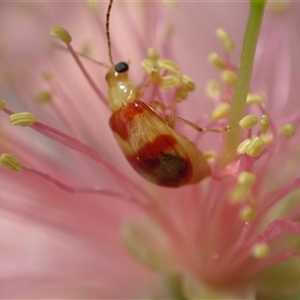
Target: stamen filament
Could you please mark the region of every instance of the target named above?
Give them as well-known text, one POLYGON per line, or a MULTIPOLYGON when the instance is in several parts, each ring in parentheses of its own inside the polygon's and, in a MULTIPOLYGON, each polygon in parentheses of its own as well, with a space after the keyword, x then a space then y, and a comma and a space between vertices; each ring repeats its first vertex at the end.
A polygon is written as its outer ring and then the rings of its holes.
MULTIPOLYGON (((92 159, 100 163, 110 172, 115 175, 117 174, 119 178, 118 182, 123 186, 125 190, 128 190, 128 186, 130 186, 146 198, 149 196, 144 192, 142 187, 130 180, 127 176, 123 175, 120 171, 107 161, 96 151, 86 145, 78 140, 52 127, 47 125, 40 122, 36 122, 30 127, 33 129, 50 138, 51 139, 56 141, 74 150, 79 152, 92 159)), ((2 109, 6 114, 11 115, 15 113, 7 108, 2 109)))
POLYGON ((70 52, 75 60, 80 69, 87 80, 93 89, 99 97, 103 103, 107 104, 106 100, 105 99, 107 98, 101 91, 97 86, 93 80, 79 58, 79 57, 76 52, 71 45, 72 44, 66 44, 67 47, 70 52))
MULTIPOLYGON (((110 190, 97 188, 86 188, 74 187, 67 185, 63 183, 57 179, 43 172, 28 166, 23 166, 22 170, 36 175, 52 183, 61 189, 67 192, 72 193, 86 193, 99 194, 109 196, 116 197, 124 199, 132 200, 134 200, 117 192, 110 190)), ((140 202, 137 204, 141 204, 140 202)))

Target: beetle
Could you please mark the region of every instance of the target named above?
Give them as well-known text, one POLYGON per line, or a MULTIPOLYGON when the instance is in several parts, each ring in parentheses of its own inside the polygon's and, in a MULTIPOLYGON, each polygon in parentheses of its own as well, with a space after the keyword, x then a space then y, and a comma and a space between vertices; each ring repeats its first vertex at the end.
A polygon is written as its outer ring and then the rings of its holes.
MULTIPOLYGON (((204 155, 193 142, 189 141, 185 136, 174 130, 168 121, 152 107, 139 99, 141 94, 129 78, 129 65, 125 62, 113 63, 109 27, 109 19, 113 0, 110 0, 106 16, 106 30, 109 58, 112 65, 106 75, 106 79, 108 86, 108 105, 112 112, 109 123, 116 140, 130 165, 142 176, 153 183, 161 186, 170 187, 179 187, 184 185, 197 183, 211 175, 211 169, 204 155)), ((207 130, 181 118, 175 117, 173 118, 188 124, 201 131, 207 130)), ((213 131, 223 131, 221 130, 210 130, 213 131)))

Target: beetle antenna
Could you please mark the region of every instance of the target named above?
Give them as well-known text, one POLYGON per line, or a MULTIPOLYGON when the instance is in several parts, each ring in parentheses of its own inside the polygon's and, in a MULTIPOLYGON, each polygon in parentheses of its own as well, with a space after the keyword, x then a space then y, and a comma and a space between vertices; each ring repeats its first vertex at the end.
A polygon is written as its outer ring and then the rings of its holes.
POLYGON ((106 16, 106 33, 108 49, 108 53, 109 59, 112 65, 114 65, 112 54, 111 41, 109 28, 110 14, 113 2, 113 0, 110 0, 107 11, 106 16))

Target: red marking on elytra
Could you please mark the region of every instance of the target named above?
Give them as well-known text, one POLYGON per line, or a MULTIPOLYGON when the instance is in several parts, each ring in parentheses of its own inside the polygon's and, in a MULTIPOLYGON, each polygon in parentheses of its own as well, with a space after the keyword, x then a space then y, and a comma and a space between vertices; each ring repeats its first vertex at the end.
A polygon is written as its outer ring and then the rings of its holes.
POLYGON ((186 183, 189 181, 192 175, 192 166, 188 157, 183 157, 177 153, 174 149, 178 142, 172 135, 165 135, 161 134, 154 139, 153 141, 148 143, 142 147, 133 155, 126 157, 129 162, 134 169, 149 180, 159 185, 171 187, 177 187, 186 183))
MULTIPOLYGON (((127 140, 129 136, 129 132, 132 120, 138 115, 142 113, 144 111, 141 106, 134 102, 131 102, 126 105, 125 105, 120 109, 116 112, 113 113, 109 121, 109 124, 112 130, 120 136, 123 140, 127 140)), ((139 101, 137 101, 141 103, 143 102, 139 101)))

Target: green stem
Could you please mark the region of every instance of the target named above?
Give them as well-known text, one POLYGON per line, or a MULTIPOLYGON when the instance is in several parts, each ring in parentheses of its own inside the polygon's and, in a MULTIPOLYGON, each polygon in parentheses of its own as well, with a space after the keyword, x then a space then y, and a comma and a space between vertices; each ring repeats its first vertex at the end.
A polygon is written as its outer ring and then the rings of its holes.
POLYGON ((244 39, 237 80, 231 107, 231 112, 229 118, 229 125, 231 130, 226 134, 226 138, 222 161, 223 165, 226 165, 233 161, 236 156, 236 150, 240 141, 240 131, 239 122, 244 115, 246 105, 246 101, 250 83, 254 59, 256 47, 264 11, 265 4, 267 0, 250 0, 251 6, 249 18, 244 39))

